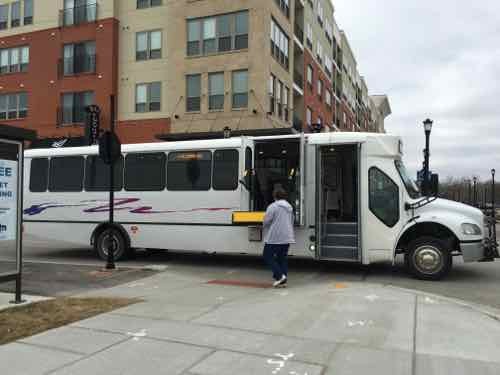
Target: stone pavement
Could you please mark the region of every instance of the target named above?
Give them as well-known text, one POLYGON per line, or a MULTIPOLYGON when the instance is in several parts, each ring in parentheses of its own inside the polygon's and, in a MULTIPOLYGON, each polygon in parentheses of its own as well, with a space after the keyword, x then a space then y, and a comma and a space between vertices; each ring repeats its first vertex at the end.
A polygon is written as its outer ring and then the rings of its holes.
POLYGON ((269 289, 258 283, 238 286, 222 285, 228 281, 262 281, 269 277, 268 272, 255 270, 250 273, 229 271, 223 273, 200 267, 199 273, 169 269, 152 277, 116 287, 85 294, 107 296, 141 297, 144 302, 0 347, 0 366, 2 374, 72 374, 121 374, 247 375, 262 374, 283 375, 406 374, 425 375, 500 374, 500 322, 493 316, 447 299, 392 287, 349 280, 348 276, 341 280, 321 275, 292 275, 287 289, 269 289))

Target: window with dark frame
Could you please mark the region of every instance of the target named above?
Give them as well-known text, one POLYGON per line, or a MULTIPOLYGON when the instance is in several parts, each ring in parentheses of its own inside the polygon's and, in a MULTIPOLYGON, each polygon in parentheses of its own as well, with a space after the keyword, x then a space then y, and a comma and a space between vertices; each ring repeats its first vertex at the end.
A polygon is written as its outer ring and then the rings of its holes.
POLYGON ((218 73, 209 73, 208 77, 209 101, 209 110, 224 110, 224 97, 225 99, 224 91, 225 93, 224 86, 224 72, 218 73))
MULTIPOLYGON (((86 157, 85 170, 85 190, 94 192, 103 191, 109 191, 109 165, 104 163, 104 162, 98 155, 90 155, 86 157)), ((114 167, 114 191, 120 191, 123 187, 123 156, 120 156, 114 167)))
POLYGON ((61 125, 72 124, 80 124, 85 122, 86 116, 86 108, 90 105, 94 104, 94 92, 90 91, 84 92, 78 92, 66 93, 62 94, 62 111, 60 121, 61 125))
POLYGON ((290 40, 288 36, 273 18, 271 21, 271 54, 275 59, 278 63, 288 70, 289 66, 289 48, 290 40))
POLYGON ((276 88, 276 77, 272 74, 270 75, 269 88, 270 102, 269 113, 273 116, 275 112, 276 100, 275 92, 276 88))
POLYGON ((248 70, 241 70, 239 71, 232 71, 232 108, 237 109, 248 108, 248 70))
POLYGON ((30 177, 29 186, 30 192, 46 192, 48 188, 48 179, 49 181, 48 170, 49 162, 48 158, 37 158, 31 159, 30 168, 30 177))
POLYGON ((0 120, 13 119, 22 119, 28 117, 28 94, 24 92, 20 93, 6 94, 0 95, 0 120))
POLYGON ((20 26, 21 24, 20 17, 21 19, 21 4, 20 0, 15 2, 11 3, 11 26, 12 28, 20 26))
POLYGON ((30 55, 29 52, 29 46, 21 46, 19 47, 14 47, 10 48, 0 49, 0 74, 16 73, 21 72, 25 72, 28 70, 29 60, 30 55))
POLYGON ((187 90, 186 111, 189 112, 199 112, 201 109, 201 74, 196 74, 192 75, 186 75, 186 92, 187 90))
POLYGON ((289 89, 287 86, 284 86, 283 93, 283 101, 282 99, 284 116, 284 121, 288 122, 289 120, 289 106, 288 108, 289 94, 290 90, 289 89))
POLYGON ((232 191, 238 189, 239 175, 239 154, 237 150, 216 150, 213 155, 213 180, 212 184, 214 190, 221 190, 232 191))
POLYGON ((142 83, 136 85, 136 96, 135 111, 138 113, 153 112, 161 110, 161 82, 153 82, 151 83, 142 83))
POLYGON ((64 45, 63 50, 62 68, 64 77, 83 73, 96 73, 96 50, 95 41, 86 41, 88 42, 73 43, 64 45))
POLYGON ((165 184, 166 176, 165 169, 166 157, 165 153, 132 153, 125 156, 125 175, 124 180, 125 190, 130 191, 161 191, 165 189, 165 184))
POLYGON ((29 25, 33 24, 33 0, 24 0, 24 8, 23 25, 29 25))
POLYGON ((50 159, 49 178, 49 192, 79 192, 83 190, 84 167, 84 156, 67 156, 65 157, 54 157, 50 159))
POLYGON ((369 171, 369 207, 371 212, 388 227, 394 227, 398 222, 400 217, 399 196, 399 187, 391 178, 379 169, 373 166, 369 171))
POLYGON ((152 31, 148 31, 138 32, 136 35, 136 61, 141 61, 153 59, 160 59, 162 56, 162 30, 154 30, 152 31))
POLYGON ((312 91, 313 85, 313 69, 311 65, 308 65, 307 68, 307 82, 309 86, 309 87, 312 91))
POLYGON ((9 4, 2 4, 4 5, 0 5, 0 30, 4 30, 8 28, 9 10, 9 4))
POLYGON ((241 12, 225 14, 196 19, 187 20, 187 56, 193 56, 206 55, 220 53, 237 50, 248 49, 248 11, 241 11, 241 12))
POLYGON ((168 154, 167 173, 167 189, 171 191, 205 191, 210 190, 211 185, 212 167, 212 153, 209 151, 189 151, 185 152, 172 152, 168 154))
POLYGON ((139 9, 143 9, 158 6, 162 5, 162 0, 137 0, 136 8, 139 9))

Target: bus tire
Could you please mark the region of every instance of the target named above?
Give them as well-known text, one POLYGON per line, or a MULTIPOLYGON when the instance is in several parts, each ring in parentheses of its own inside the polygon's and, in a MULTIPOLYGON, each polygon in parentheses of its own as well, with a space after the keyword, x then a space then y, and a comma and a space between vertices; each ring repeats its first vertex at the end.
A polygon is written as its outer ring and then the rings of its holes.
POLYGON ((405 261, 411 274, 418 279, 434 281, 440 280, 447 276, 451 270, 453 261, 451 251, 447 250, 446 242, 434 237, 424 236, 410 242, 407 253, 405 255, 405 261))
POLYGON ((116 228, 107 228, 98 234, 94 243, 94 247, 97 253, 102 260, 107 260, 108 254, 107 244, 109 236, 111 236, 114 243, 114 260, 116 261, 123 260, 126 256, 128 252, 128 247, 127 242, 125 238, 121 232, 116 228))

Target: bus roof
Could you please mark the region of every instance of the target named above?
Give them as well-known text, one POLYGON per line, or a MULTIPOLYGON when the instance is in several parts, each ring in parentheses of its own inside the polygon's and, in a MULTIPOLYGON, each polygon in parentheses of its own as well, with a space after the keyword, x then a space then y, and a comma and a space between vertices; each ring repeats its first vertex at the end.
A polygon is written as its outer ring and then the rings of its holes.
MULTIPOLYGON (((159 142, 135 144, 126 144, 122 145, 122 152, 126 153, 147 152, 156 152, 182 150, 213 149, 234 148, 240 148, 243 142, 244 137, 232 137, 234 138, 222 139, 198 140, 167 142, 159 142)), ((370 139, 377 140, 382 143, 393 144, 397 144, 401 138, 394 136, 385 134, 373 133, 347 132, 332 132, 330 133, 319 133, 315 134, 309 133, 303 134, 308 139, 308 143, 313 144, 343 144, 362 143, 366 142, 370 139)), ((25 158, 61 156, 84 155, 98 155, 98 145, 92 146, 57 148, 35 149, 29 149, 25 151, 25 158)), ((297 133, 299 134, 256 137, 248 137, 247 139, 258 141, 285 139, 301 139, 302 133, 297 133)))

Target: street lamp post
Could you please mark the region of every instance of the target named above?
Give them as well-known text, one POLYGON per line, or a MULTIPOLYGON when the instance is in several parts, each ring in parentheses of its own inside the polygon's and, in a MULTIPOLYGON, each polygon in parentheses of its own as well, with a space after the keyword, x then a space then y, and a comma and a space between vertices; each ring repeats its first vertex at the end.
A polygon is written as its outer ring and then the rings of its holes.
POLYGON ((477 177, 473 177, 473 204, 476 208, 477 204, 477 177))
POLYGON ((495 178, 496 170, 492 168, 491 172, 492 178, 492 216, 494 225, 493 228, 493 236, 494 244, 498 243, 497 242, 496 231, 496 216, 495 187, 495 178))
POLYGON ((429 179, 430 181, 429 174, 429 162, 430 152, 429 148, 430 144, 430 135, 432 130, 433 122, 431 119, 427 119, 423 122, 426 140, 426 144, 424 152, 424 176, 423 191, 425 196, 429 195, 429 179))

